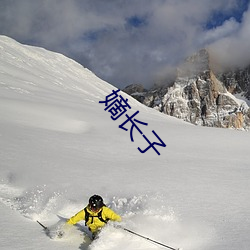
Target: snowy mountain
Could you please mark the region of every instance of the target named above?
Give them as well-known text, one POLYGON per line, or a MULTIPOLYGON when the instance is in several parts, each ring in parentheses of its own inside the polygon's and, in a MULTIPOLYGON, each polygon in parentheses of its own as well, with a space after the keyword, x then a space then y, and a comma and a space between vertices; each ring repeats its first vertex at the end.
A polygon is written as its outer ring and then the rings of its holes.
POLYGON ((216 74, 219 80, 224 83, 228 91, 231 93, 240 95, 242 97, 240 98, 245 97, 248 103, 250 103, 250 66, 247 66, 249 67, 235 69, 227 70, 223 72, 224 73, 219 72, 216 74))
POLYGON ((213 127, 244 129, 248 130, 250 126, 250 109, 248 105, 249 89, 250 84, 249 77, 249 69, 222 72, 217 72, 214 68, 209 52, 204 49, 188 58, 177 70, 177 76, 174 82, 170 87, 168 86, 155 87, 148 91, 145 90, 141 91, 136 90, 132 91, 132 86, 129 86, 123 90, 128 93, 147 106, 155 108, 161 112, 181 119, 194 124, 213 127))
POLYGON ((249 249, 250 244, 249 235, 250 195, 249 148, 250 134, 242 131, 217 129, 195 126, 147 107, 121 91, 117 93, 120 100, 125 99, 126 112, 118 117, 107 108, 106 102, 116 88, 98 78, 91 72, 65 56, 39 48, 22 45, 8 37, 0 36, 0 199, 1 222, 0 249, 55 249, 110 250, 163 249, 163 247, 114 227, 110 224, 103 229, 98 239, 91 243, 85 235, 86 229, 83 222, 67 231, 62 239, 49 239, 35 220, 39 220, 51 229, 65 221, 57 217, 69 218, 85 206, 90 196, 95 193, 102 195, 106 204, 123 217, 122 226, 174 248, 180 247, 186 250, 219 250, 249 249), (134 127, 131 135, 131 125, 127 119, 136 113, 134 121, 141 131, 134 127))

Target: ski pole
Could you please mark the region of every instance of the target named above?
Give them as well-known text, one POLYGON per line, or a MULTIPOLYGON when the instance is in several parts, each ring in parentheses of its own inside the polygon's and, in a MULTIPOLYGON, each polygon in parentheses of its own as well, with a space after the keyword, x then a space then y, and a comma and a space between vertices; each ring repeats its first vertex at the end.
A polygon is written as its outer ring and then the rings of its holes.
POLYGON ((43 230, 48 230, 48 228, 42 224, 42 223, 37 220, 37 223, 43 227, 45 229, 43 230))
POLYGON ((162 243, 156 241, 144 236, 130 230, 125 228, 121 228, 124 230, 130 233, 145 239, 152 242, 162 246, 168 248, 172 250, 181 250, 178 248, 174 248, 166 245, 162 243))

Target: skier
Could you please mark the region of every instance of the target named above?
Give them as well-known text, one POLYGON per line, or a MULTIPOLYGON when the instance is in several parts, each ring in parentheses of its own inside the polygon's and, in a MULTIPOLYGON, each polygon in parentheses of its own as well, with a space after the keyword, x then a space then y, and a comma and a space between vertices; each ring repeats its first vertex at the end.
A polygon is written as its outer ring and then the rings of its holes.
POLYGON ((101 196, 98 195, 94 195, 89 198, 89 203, 86 207, 70 218, 67 222, 67 224, 71 225, 75 224, 81 220, 85 220, 85 224, 89 229, 92 233, 92 238, 94 239, 97 235, 101 228, 104 227, 106 223, 110 220, 119 222, 121 221, 121 217, 109 208, 105 206, 105 205, 101 196))

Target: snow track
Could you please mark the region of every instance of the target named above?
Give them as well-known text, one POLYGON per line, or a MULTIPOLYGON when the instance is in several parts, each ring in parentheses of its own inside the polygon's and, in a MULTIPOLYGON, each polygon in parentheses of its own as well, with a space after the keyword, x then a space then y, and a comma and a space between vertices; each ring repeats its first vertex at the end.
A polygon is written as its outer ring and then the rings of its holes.
MULTIPOLYGON (((64 197, 63 192, 59 193, 51 193, 48 187, 44 186, 40 187, 36 187, 28 191, 13 187, 9 184, 1 184, 0 185, 0 201, 12 210, 16 211, 24 217, 35 222, 37 220, 45 222, 51 231, 50 237, 57 241, 62 242, 68 245, 74 245, 79 244, 79 248, 84 250, 88 249, 95 250, 99 249, 106 250, 119 249, 121 246, 124 249, 160 249, 162 248, 158 245, 120 229, 115 228, 111 222, 101 232, 98 239, 91 243, 86 233, 88 233, 83 222, 67 230, 63 238, 59 240, 56 236, 56 231, 59 227, 63 227, 65 220, 58 219, 57 214, 64 214, 66 218, 74 214, 77 208, 83 208, 81 203, 69 201, 64 197)), ((189 232, 184 230, 190 230, 185 223, 179 220, 179 216, 173 211, 173 208, 165 206, 166 202, 164 196, 160 195, 149 195, 144 195, 122 198, 110 197, 106 197, 107 205, 120 214, 123 219, 122 226, 150 238, 160 242, 164 242, 171 246, 190 245, 186 249, 191 249, 201 243, 194 238, 200 233, 194 230, 189 232), (185 242, 187 238, 189 243, 185 242)))
POLYGON ((38 187, 34 188, 30 190, 23 190, 19 188, 14 187, 9 184, 0 184, 0 201, 7 206, 14 210, 19 212, 23 216, 29 219, 34 220, 38 218, 43 219, 48 219, 50 215, 54 213, 60 205, 61 194, 55 192, 51 193, 46 192, 46 186, 38 187))

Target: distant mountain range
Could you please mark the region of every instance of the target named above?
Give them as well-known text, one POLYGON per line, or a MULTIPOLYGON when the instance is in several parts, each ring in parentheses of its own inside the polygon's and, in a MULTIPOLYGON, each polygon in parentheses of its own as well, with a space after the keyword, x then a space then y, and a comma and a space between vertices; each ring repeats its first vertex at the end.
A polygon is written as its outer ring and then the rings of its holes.
POLYGON ((208 50, 203 49, 185 60, 176 71, 176 77, 172 84, 160 85, 147 90, 141 84, 133 84, 126 87, 123 91, 129 94, 142 103, 168 115, 173 116, 194 124, 204 126, 228 128, 243 129, 249 130, 250 126, 250 67, 235 69, 219 70, 212 62, 208 50))

